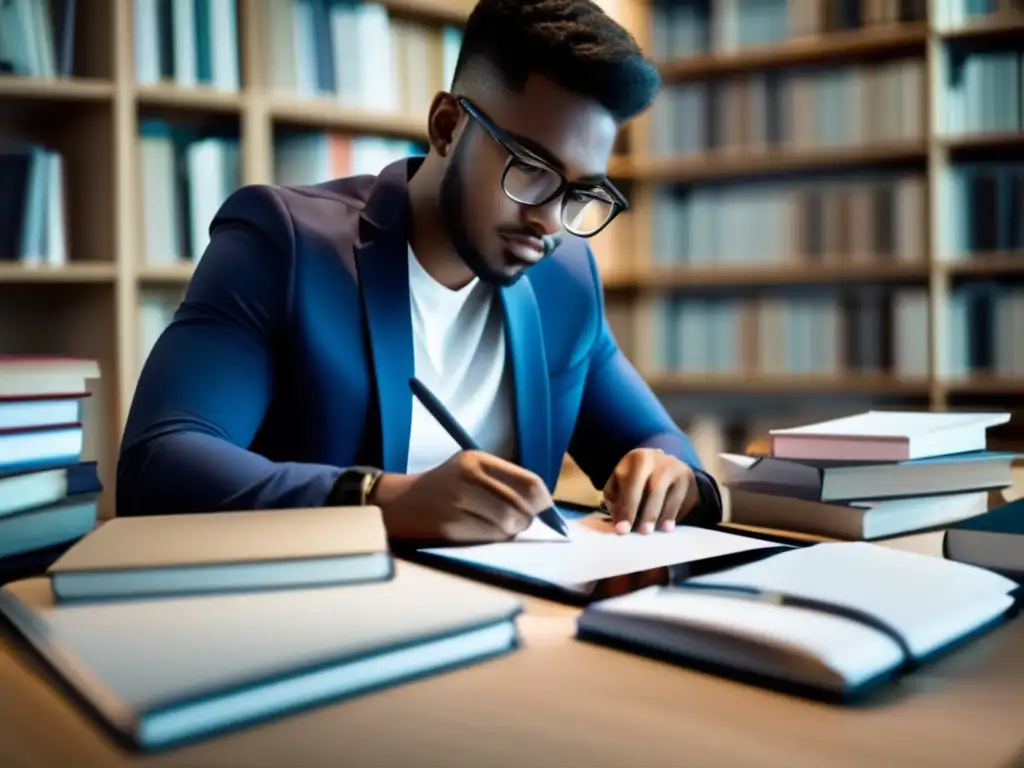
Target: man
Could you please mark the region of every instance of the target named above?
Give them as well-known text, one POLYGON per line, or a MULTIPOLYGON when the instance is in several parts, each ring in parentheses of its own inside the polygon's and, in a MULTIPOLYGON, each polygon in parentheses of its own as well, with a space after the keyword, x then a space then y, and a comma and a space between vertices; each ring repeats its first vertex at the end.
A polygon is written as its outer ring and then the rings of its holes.
POLYGON ((389 165, 378 175, 339 179, 305 188, 247 187, 234 192, 211 223, 211 240, 175 318, 155 346, 142 373, 125 431, 118 471, 118 514, 126 515, 363 504, 379 505, 391 538, 492 542, 514 537, 548 506, 566 449, 605 495, 619 532, 669 530, 681 520, 700 523, 720 520, 721 503, 715 481, 703 471, 692 446, 618 348, 604 319, 602 288, 587 239, 628 206, 605 175, 618 128, 651 104, 660 80, 629 34, 588 0, 481 0, 468 20, 452 91, 435 95, 428 117, 429 154, 389 165), (462 451, 410 393, 412 375, 425 382, 480 445, 480 451, 462 451))

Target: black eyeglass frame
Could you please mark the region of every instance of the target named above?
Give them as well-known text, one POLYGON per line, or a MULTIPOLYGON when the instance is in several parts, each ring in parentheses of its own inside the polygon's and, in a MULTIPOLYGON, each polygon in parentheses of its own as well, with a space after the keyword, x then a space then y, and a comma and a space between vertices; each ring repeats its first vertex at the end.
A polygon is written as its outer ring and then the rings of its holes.
POLYGON ((630 209, 629 202, 617 188, 608 180, 595 184, 583 184, 567 180, 563 173, 539 156, 522 146, 499 126, 492 121, 470 101, 462 96, 456 96, 456 101, 468 115, 484 128, 509 154, 502 172, 501 181, 502 191, 511 199, 520 205, 539 206, 546 205, 558 197, 562 197, 560 213, 564 227, 565 191, 576 189, 586 192, 598 187, 611 197, 612 211, 606 220, 599 228, 585 235, 575 235, 587 239, 598 234, 605 228, 620 214, 630 209), (561 181, 556 190, 540 201, 531 203, 518 200, 507 191, 505 181, 512 164, 518 160, 537 164, 557 175, 561 181))

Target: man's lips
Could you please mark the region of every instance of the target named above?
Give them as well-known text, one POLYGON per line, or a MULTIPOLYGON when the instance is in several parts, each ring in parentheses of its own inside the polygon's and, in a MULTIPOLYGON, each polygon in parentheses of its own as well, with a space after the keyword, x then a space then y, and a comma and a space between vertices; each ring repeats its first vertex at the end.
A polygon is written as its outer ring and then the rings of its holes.
POLYGON ((524 235, 502 235, 503 239, 509 244, 510 250, 515 257, 520 260, 527 263, 534 263, 540 260, 545 252, 545 246, 542 240, 535 237, 524 235))

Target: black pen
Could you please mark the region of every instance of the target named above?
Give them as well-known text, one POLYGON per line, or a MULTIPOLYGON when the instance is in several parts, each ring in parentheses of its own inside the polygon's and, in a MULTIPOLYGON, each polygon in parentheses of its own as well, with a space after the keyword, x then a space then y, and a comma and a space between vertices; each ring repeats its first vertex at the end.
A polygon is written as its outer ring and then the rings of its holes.
MULTIPOLYGON (((477 444, 436 396, 420 381, 415 376, 408 381, 412 392, 459 446, 464 450, 480 450, 477 444)), ((552 506, 541 512, 538 516, 543 523, 556 532, 568 538, 568 528, 565 522, 559 514, 556 508, 552 506)))

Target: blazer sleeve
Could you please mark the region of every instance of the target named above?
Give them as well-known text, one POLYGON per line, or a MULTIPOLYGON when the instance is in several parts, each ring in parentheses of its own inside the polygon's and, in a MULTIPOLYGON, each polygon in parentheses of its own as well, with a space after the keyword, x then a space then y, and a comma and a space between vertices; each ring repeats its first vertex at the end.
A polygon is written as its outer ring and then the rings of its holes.
POLYGON ((259 429, 271 397, 275 347, 280 343, 290 309, 293 244, 290 217, 271 188, 245 186, 226 201, 211 224, 209 244, 170 325, 156 343, 142 370, 124 431, 117 471, 117 515, 173 514, 228 510, 322 506, 326 503, 342 468, 314 464, 273 462, 247 449, 259 429))
POLYGON ((700 497, 697 505, 686 518, 687 524, 712 525, 722 520, 722 504, 720 490, 716 481, 703 467, 691 440, 675 423, 656 395, 619 348, 608 325, 604 310, 603 289, 593 256, 587 249, 596 293, 597 333, 590 352, 589 367, 576 424, 569 446, 569 452, 597 489, 603 488, 617 464, 629 451, 639 448, 658 448, 686 463, 694 472, 700 497))

